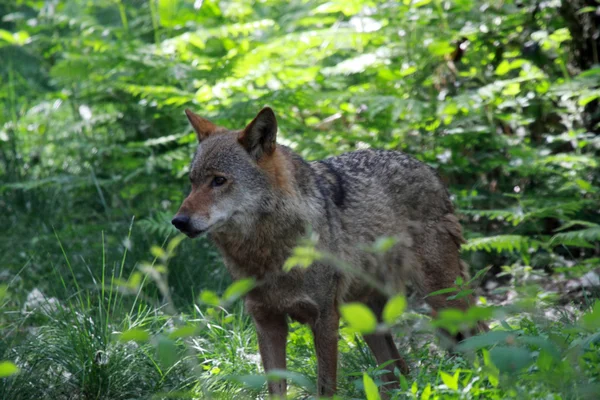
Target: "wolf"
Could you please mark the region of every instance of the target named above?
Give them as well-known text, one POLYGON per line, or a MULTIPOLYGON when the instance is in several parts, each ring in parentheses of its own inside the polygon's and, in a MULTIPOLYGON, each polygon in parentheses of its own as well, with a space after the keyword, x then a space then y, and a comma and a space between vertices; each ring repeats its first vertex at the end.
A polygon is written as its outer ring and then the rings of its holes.
MULTIPOLYGON (((457 277, 468 278, 466 267, 458 255, 463 239, 460 226, 445 186, 431 167, 401 152, 368 149, 351 152, 319 161, 308 162, 290 149, 276 142, 278 127, 273 109, 266 107, 242 130, 231 130, 219 126, 185 109, 199 142, 190 169, 191 192, 183 202, 171 224, 191 238, 206 234, 218 249, 233 279, 255 278, 258 285, 245 296, 245 307, 255 323, 260 354, 265 371, 286 368, 286 346, 289 318, 311 326, 317 358, 318 395, 328 397, 336 392, 338 347, 339 305, 345 302, 363 302, 380 318, 390 292, 379 288, 402 292, 407 284, 424 295, 453 285, 457 277), (309 230, 316 238, 316 250, 333 255, 351 269, 344 269, 324 260, 316 260, 307 268, 296 268, 284 273, 283 265, 309 230), (381 237, 394 237, 394 245, 382 256, 366 249, 381 237), (363 277, 371 276, 379 285, 371 285, 363 277)), ((398 351, 390 333, 376 332, 363 336, 379 365, 392 360, 391 366, 406 375, 410 369, 398 351)), ((447 307, 466 309, 472 300, 469 296, 449 301, 442 294, 425 298, 434 311, 447 307)), ((286 396, 286 381, 280 380, 268 382, 269 394, 277 396, 286 396)), ((398 382, 391 370, 383 376, 384 382, 398 382)))

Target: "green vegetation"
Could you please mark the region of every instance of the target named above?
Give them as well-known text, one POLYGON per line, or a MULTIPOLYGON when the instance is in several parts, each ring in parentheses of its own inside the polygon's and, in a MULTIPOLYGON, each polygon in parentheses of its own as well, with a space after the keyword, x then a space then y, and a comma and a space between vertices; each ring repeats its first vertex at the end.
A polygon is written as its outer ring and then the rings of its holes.
MULTIPOLYGON (((595 399, 600 391, 600 309, 598 279, 600 260, 600 26, 597 0, 530 1, 424 0, 383 1, 351 0, 314 1, 116 0, 0 0, 0 399, 44 399, 255 398, 266 393, 253 327, 237 300, 253 282, 231 283, 214 248, 204 239, 181 241, 168 223, 188 190, 186 173, 196 142, 182 110, 187 107, 223 126, 240 129, 266 104, 277 111, 281 141, 311 160, 363 147, 399 149, 437 168, 448 185, 468 238, 463 254, 481 286, 482 304, 465 314, 450 310, 433 321, 419 311, 419 301, 397 297, 387 307, 386 322, 395 331, 412 369, 392 398, 595 399), (439 349, 431 327, 454 329, 483 319, 492 320, 492 331, 463 342, 452 355, 439 349)), ((349 303, 340 341, 339 398, 377 398, 381 372, 356 331, 374 328, 368 311, 349 303)), ((309 329, 293 323, 287 349, 291 399, 313 396, 316 368, 309 329)), ((458 297, 472 286, 459 282, 446 294, 458 297)), ((304 246, 295 256, 301 264, 314 253, 304 246)))

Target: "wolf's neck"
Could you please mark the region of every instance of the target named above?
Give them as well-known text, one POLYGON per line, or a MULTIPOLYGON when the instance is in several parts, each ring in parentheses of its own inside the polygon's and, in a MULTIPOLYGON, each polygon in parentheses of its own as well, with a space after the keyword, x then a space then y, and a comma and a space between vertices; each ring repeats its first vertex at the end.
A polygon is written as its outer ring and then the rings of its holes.
POLYGON ((228 231, 211 234, 211 238, 220 251, 227 267, 235 279, 250 277, 262 278, 266 273, 279 270, 305 232, 307 223, 301 216, 286 212, 285 208, 276 207, 272 212, 257 216, 251 231, 244 234, 228 231))

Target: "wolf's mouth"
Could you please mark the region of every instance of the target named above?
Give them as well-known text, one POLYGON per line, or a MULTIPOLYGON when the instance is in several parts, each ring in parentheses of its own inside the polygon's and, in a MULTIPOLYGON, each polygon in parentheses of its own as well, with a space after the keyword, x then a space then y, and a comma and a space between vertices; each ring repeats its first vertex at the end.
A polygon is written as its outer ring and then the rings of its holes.
POLYGON ((220 219, 216 221, 211 225, 203 229, 199 229, 195 227, 193 223, 189 223, 189 218, 185 224, 181 224, 177 221, 173 223, 179 231, 187 236, 188 238, 193 239, 197 237, 201 236, 209 232, 217 230, 224 225, 225 225, 226 221, 225 219, 220 219))
POLYGON ((192 231, 194 232, 186 231, 182 231, 182 233, 183 233, 191 239, 193 239, 202 235, 208 231, 206 230, 201 230, 197 231, 192 231))

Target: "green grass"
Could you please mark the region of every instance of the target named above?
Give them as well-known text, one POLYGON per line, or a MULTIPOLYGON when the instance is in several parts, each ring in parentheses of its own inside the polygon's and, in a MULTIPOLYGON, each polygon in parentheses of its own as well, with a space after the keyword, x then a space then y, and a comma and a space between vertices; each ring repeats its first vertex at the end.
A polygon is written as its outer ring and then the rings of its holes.
MULTIPOLYGON (((3 305, 0 359, 13 361, 21 369, 18 374, 0 380, 0 399, 27 399, 256 398, 266 395, 254 329, 239 300, 227 308, 191 302, 177 308, 167 307, 150 278, 146 277, 134 288, 121 274, 129 260, 125 249, 116 265, 108 262, 105 251, 91 264, 82 260, 70 260, 65 249, 66 270, 55 268, 54 284, 63 286, 57 293, 70 291, 71 295, 61 298, 31 294, 20 310, 11 284, 3 305), (78 282, 76 271, 87 270, 92 280, 78 282), (124 331, 130 333, 126 341, 124 331)), ((496 309, 495 315, 498 319, 491 334, 509 334, 495 340, 473 344, 470 350, 482 348, 486 350, 451 353, 442 350, 432 333, 428 318, 409 311, 394 328, 400 349, 411 365, 411 375, 402 380, 402 388, 394 393, 393 398, 477 398, 492 399, 515 398, 562 398, 587 399, 597 389, 600 376, 598 354, 600 307, 558 312, 553 319, 543 315, 552 305, 539 296, 527 298, 522 294, 513 306, 496 309)), ((339 398, 365 398, 362 375, 366 372, 379 386, 381 369, 377 367, 368 349, 358 334, 345 325, 340 336, 339 398)), ((311 398, 316 380, 316 366, 310 329, 294 322, 290 329, 288 349, 288 369, 297 374, 290 384, 290 398, 311 398)), ((153 266, 176 258, 174 247, 164 246, 166 254, 156 258, 153 266)), ((523 293, 536 291, 513 280, 516 288, 523 293)), ((20 276, 27 279, 25 267, 20 276)), ((189 251, 181 246, 178 251, 189 251)))

